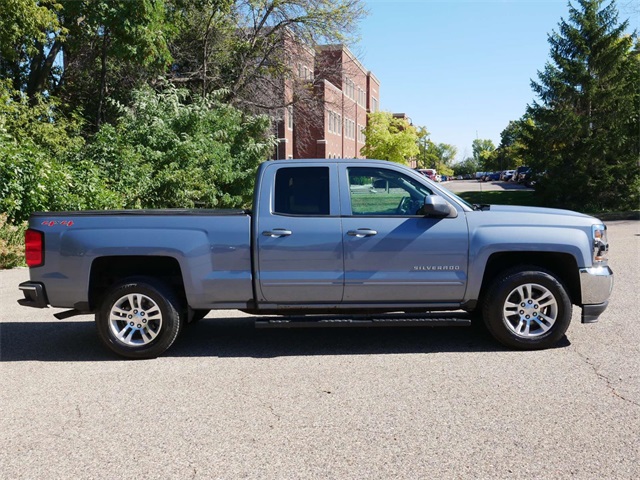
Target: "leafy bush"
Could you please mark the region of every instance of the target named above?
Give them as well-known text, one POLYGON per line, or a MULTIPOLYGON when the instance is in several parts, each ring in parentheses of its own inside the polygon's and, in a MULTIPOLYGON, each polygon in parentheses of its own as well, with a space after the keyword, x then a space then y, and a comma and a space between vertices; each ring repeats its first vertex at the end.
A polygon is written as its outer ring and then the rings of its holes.
POLYGON ((60 114, 55 98, 40 99, 33 105, 29 105, 21 94, 10 89, 6 83, 0 82, 0 179, 0 211, 6 213, 9 220, 17 222, 26 220, 33 211, 99 208, 114 208, 124 203, 121 196, 109 189, 104 180, 104 175, 98 165, 79 159, 85 141, 79 134, 80 122, 74 119, 67 119, 60 114))
POLYGON ((131 107, 123 110, 123 115, 115 127, 104 127, 84 152, 84 158, 98 164, 105 172, 106 182, 112 190, 121 194, 127 207, 167 208, 220 207, 229 208, 247 206, 251 200, 256 167, 269 156, 275 144, 274 138, 266 134, 271 123, 265 116, 248 116, 231 106, 217 101, 215 96, 201 97, 170 86, 162 92, 156 92, 148 87, 134 92, 134 101, 131 107))
POLYGON ((0 83, 0 125, 0 211, 5 212, 10 222, 24 221, 35 211, 135 208, 223 208, 244 207, 250 203, 253 191, 253 182, 257 165, 269 156, 275 144, 273 136, 267 135, 270 123, 266 117, 246 115, 233 107, 220 102, 213 96, 202 97, 168 86, 161 94, 149 88, 133 91, 134 102, 130 108, 120 107, 121 116, 116 125, 104 125, 94 137, 86 142, 79 136, 78 123, 64 119, 56 119, 57 112, 55 99, 41 100, 35 107, 29 107, 15 91, 12 96, 6 86, 0 83))
POLYGON ((0 269, 12 268, 18 266, 25 266, 24 255, 24 233, 27 227, 26 221, 16 226, 8 222, 8 217, 4 214, 0 214, 0 269))

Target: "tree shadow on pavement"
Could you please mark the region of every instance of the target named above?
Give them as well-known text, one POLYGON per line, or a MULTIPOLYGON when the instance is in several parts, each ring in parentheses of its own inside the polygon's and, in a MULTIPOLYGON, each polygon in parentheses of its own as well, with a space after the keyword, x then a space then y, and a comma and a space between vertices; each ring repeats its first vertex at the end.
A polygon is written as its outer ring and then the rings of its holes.
MULTIPOLYGON (((186 327, 176 342, 163 356, 168 357, 237 357, 268 358, 293 356, 413 354, 418 353, 507 351, 481 327, 391 327, 369 328, 364 327, 310 329, 306 328, 290 329, 254 329, 254 317, 234 318, 208 318, 186 327)), ((56 362, 122 360, 104 347, 99 340, 93 322, 85 321, 60 321, 47 323, 15 322, 1 323, 0 328, 0 362, 39 361, 56 362)), ((557 347, 569 346, 570 342, 564 337, 557 347)))

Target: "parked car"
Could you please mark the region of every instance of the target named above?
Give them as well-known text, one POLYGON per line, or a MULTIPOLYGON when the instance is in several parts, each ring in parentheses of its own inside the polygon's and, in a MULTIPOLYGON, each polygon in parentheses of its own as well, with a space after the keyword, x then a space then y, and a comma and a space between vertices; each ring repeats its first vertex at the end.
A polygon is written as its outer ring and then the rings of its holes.
POLYGON ((483 180, 486 181, 498 181, 500 178, 500 172, 488 172, 485 176, 483 180))
POLYGON ((500 180, 505 181, 509 181, 512 177, 514 173, 514 170, 506 170, 502 172, 500 176, 500 180))
POLYGON ((528 170, 520 174, 522 178, 521 184, 522 183, 527 187, 532 188, 536 185, 537 181, 537 180, 541 175, 535 172, 531 169, 528 170))
POLYGON ((517 167, 514 172, 511 179, 512 182, 518 182, 519 180, 519 175, 523 172, 530 168, 531 167, 525 166, 519 166, 521 167, 517 167))
POLYGON ((518 173, 517 182, 517 183, 522 184, 526 183, 527 180, 531 178, 532 171, 530 167, 524 167, 524 169, 518 173))
POLYGON ((482 182, 483 178, 487 172, 476 172, 475 175, 475 179, 482 182))
POLYGON ((417 169, 415 170, 419 172, 423 175, 434 181, 436 181, 437 172, 435 169, 417 169))

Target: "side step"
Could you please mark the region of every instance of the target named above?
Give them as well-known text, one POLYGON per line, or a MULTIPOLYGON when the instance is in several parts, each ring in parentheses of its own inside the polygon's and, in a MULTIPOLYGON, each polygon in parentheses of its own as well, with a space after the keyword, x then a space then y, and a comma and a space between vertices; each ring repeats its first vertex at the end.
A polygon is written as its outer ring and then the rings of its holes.
POLYGON ((471 326, 471 320, 466 312, 438 312, 434 313, 385 314, 369 315, 317 315, 274 317, 265 317, 256 319, 255 328, 322 328, 345 327, 431 327, 440 326, 444 327, 459 326, 471 326))

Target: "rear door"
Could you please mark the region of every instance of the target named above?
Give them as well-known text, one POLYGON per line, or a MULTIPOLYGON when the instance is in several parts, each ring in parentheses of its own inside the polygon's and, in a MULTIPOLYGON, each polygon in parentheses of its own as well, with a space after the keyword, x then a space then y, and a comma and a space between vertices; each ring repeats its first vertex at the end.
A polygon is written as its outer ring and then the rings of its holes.
POLYGON ((254 234, 257 247, 257 276, 259 288, 258 299, 262 302, 282 304, 309 304, 338 303, 342 300, 344 280, 341 220, 339 214, 339 196, 337 184, 337 168, 335 164, 296 163, 284 161, 270 163, 263 171, 258 197, 257 224, 254 234))
POLYGON ((403 171, 392 167, 339 165, 342 184, 343 231, 345 266, 345 284, 344 301, 356 303, 398 303, 457 302, 463 300, 467 279, 468 231, 464 213, 460 210, 455 218, 426 218, 417 212, 423 204, 425 196, 434 193, 429 186, 403 171))

